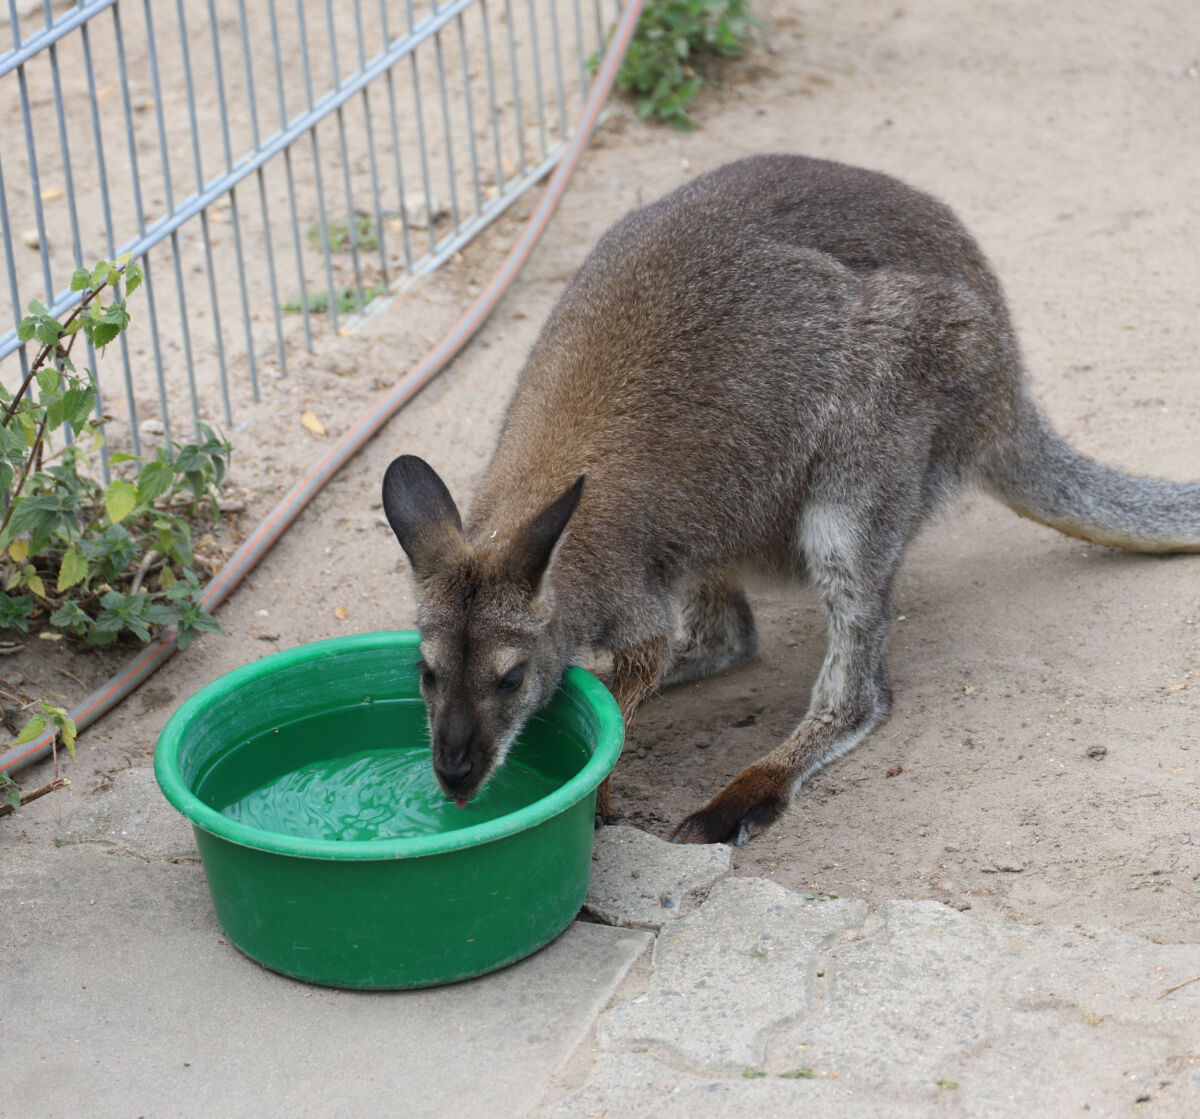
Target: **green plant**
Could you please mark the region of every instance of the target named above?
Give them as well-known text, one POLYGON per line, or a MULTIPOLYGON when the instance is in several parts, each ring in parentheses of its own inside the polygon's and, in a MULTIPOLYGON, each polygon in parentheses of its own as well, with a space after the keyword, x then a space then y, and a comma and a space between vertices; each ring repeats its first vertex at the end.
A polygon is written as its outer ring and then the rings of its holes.
POLYGON ((54 758, 54 780, 39 789, 23 794, 19 785, 5 773, 0 773, 0 791, 6 803, 0 805, 0 816, 14 812, 24 804, 70 784, 69 780, 59 777, 57 743, 60 737, 74 761, 77 732, 76 724, 64 708, 48 704, 43 701, 37 705, 42 709, 30 718, 15 741, 14 745, 20 745, 39 737, 47 728, 53 728, 54 732, 51 742, 54 758))
MULTIPOLYGON (((747 0, 648 0, 615 81, 618 89, 634 95, 638 114, 642 120, 653 115, 683 131, 694 127, 686 109, 699 91, 703 80, 694 63, 705 55, 731 59, 742 57, 753 32, 760 25, 749 12, 747 0)), ((598 63, 598 55, 590 61, 594 70, 598 63)))
POLYGON ((778 1074, 780 1078, 803 1079, 810 1079, 815 1078, 815 1074, 811 1068, 805 1066, 796 1068, 796 1069, 778 1074))
MULTIPOLYGON (((339 289, 335 292, 337 311, 342 314, 351 314, 358 311, 367 304, 386 293, 386 287, 380 283, 364 287, 360 304, 356 287, 350 286, 339 289)), ((328 291, 310 291, 306 296, 307 310, 311 313, 328 313, 330 303, 328 291)), ((285 303, 280 307, 284 314, 293 314, 302 312, 305 308, 300 300, 285 303)))
POLYGON ((229 459, 230 445, 202 424, 198 441, 161 447, 149 459, 116 452, 108 459, 119 475, 105 487, 93 474, 89 457, 103 445, 103 436, 90 418, 97 397, 93 373, 76 369, 69 354, 80 332, 100 350, 127 328, 129 316, 122 297, 105 306, 101 294, 124 277, 126 296, 137 289, 141 276, 136 263, 124 258, 74 273, 71 289, 82 293, 79 305, 61 323, 35 300, 19 327, 19 339, 42 343, 26 378, 14 395, 0 386, 0 494, 4 495, 0 529, 0 628, 29 632, 31 622, 40 618, 95 645, 108 644, 127 631, 143 642, 174 625, 182 648, 198 633, 220 628, 201 605, 191 522, 201 515, 217 516, 219 490, 229 459), (51 453, 46 438, 65 427, 75 439, 51 453))
MULTIPOLYGON (((374 221, 369 215, 357 215, 354 226, 357 248, 370 251, 378 248, 379 242, 374 221)), ((335 252, 351 250, 352 245, 350 231, 350 223, 346 221, 327 222, 326 228, 330 250, 335 252)), ((307 229, 306 236, 309 242, 318 247, 322 244, 321 229, 320 224, 314 224, 307 229)))
POLYGON ((768 1074, 764 1071, 752 1068, 746 1068, 742 1073, 742 1077, 746 1079, 754 1079, 766 1077, 768 1074))

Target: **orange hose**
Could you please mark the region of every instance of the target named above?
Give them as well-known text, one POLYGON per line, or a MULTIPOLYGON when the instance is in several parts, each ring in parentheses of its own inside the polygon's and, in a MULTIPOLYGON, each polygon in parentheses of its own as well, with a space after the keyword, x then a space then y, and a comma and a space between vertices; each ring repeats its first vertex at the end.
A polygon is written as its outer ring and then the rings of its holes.
MULTIPOLYGON (((223 602, 294 521, 316 494, 424 385, 442 370, 457 354, 480 327, 523 266, 557 206, 593 129, 634 31, 644 0, 628 0, 598 69, 577 128, 528 222, 493 279, 441 341, 369 412, 351 428, 265 518, 205 588, 201 602, 211 612, 223 602)), ((69 713, 80 732, 125 699, 177 651, 177 632, 173 628, 145 648, 122 669, 69 713)), ((45 733, 37 739, 9 749, 0 759, 0 773, 13 772, 49 754, 54 735, 45 733)))

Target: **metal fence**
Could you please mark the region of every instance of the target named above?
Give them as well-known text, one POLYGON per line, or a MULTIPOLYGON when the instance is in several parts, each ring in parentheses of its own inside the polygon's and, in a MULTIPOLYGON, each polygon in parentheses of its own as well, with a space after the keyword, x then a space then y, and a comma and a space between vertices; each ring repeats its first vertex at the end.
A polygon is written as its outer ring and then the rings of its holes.
POLYGON ((260 377, 287 374, 289 351, 316 346, 375 300, 438 266, 502 212, 557 161, 589 81, 588 60, 600 50, 619 6, 609 0, 257 0, 80 0, 74 4, 6 2, 13 47, 0 56, 0 217, 12 326, 0 335, 0 380, 15 390, 31 360, 15 331, 31 297, 61 316, 79 299, 68 290, 72 271, 129 251, 145 274, 128 333, 88 363, 98 376, 109 441, 141 453, 141 429, 182 434, 179 414, 231 423, 239 402, 258 398, 260 377))

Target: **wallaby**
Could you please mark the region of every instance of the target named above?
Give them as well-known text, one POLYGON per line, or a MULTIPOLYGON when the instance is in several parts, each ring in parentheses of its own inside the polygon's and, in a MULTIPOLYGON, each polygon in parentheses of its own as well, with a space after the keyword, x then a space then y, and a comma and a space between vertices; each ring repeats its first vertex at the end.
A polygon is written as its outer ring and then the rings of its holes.
MULTIPOLYGON (((525 722, 553 693, 565 668, 596 650, 612 656, 611 688, 627 721, 654 690, 737 666, 756 650, 755 620, 738 580, 751 569, 807 580, 818 592, 828 620, 828 648, 806 716, 790 736, 676 828, 678 841, 740 843, 781 816, 807 777, 854 747, 888 712, 890 697, 886 661, 892 583, 906 545, 931 511, 966 484, 979 484, 1019 513, 1085 540, 1148 552, 1200 551, 1200 486, 1128 477, 1091 461, 1056 436, 1027 391, 1022 358, 997 280, 975 242, 946 205, 883 174, 798 156, 762 156, 727 165, 624 217, 599 241, 554 308, 524 366, 495 451, 464 527, 447 487, 424 461, 408 455, 391 462, 383 482, 384 510, 415 572, 422 640, 421 687, 428 708, 435 771, 445 793, 465 804, 494 772, 525 722)), ((597 811, 609 814, 605 786, 597 811)))

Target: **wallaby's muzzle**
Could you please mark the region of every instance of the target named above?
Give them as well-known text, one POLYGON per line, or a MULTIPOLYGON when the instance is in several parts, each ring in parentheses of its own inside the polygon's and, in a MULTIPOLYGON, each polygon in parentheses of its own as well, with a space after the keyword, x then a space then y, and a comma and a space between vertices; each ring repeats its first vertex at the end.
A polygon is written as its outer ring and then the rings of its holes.
POLYGON ((444 792, 455 800, 460 807, 466 804, 479 789, 490 768, 482 757, 477 740, 477 725, 470 711, 459 707, 450 707, 433 728, 433 761, 436 778, 444 792))

